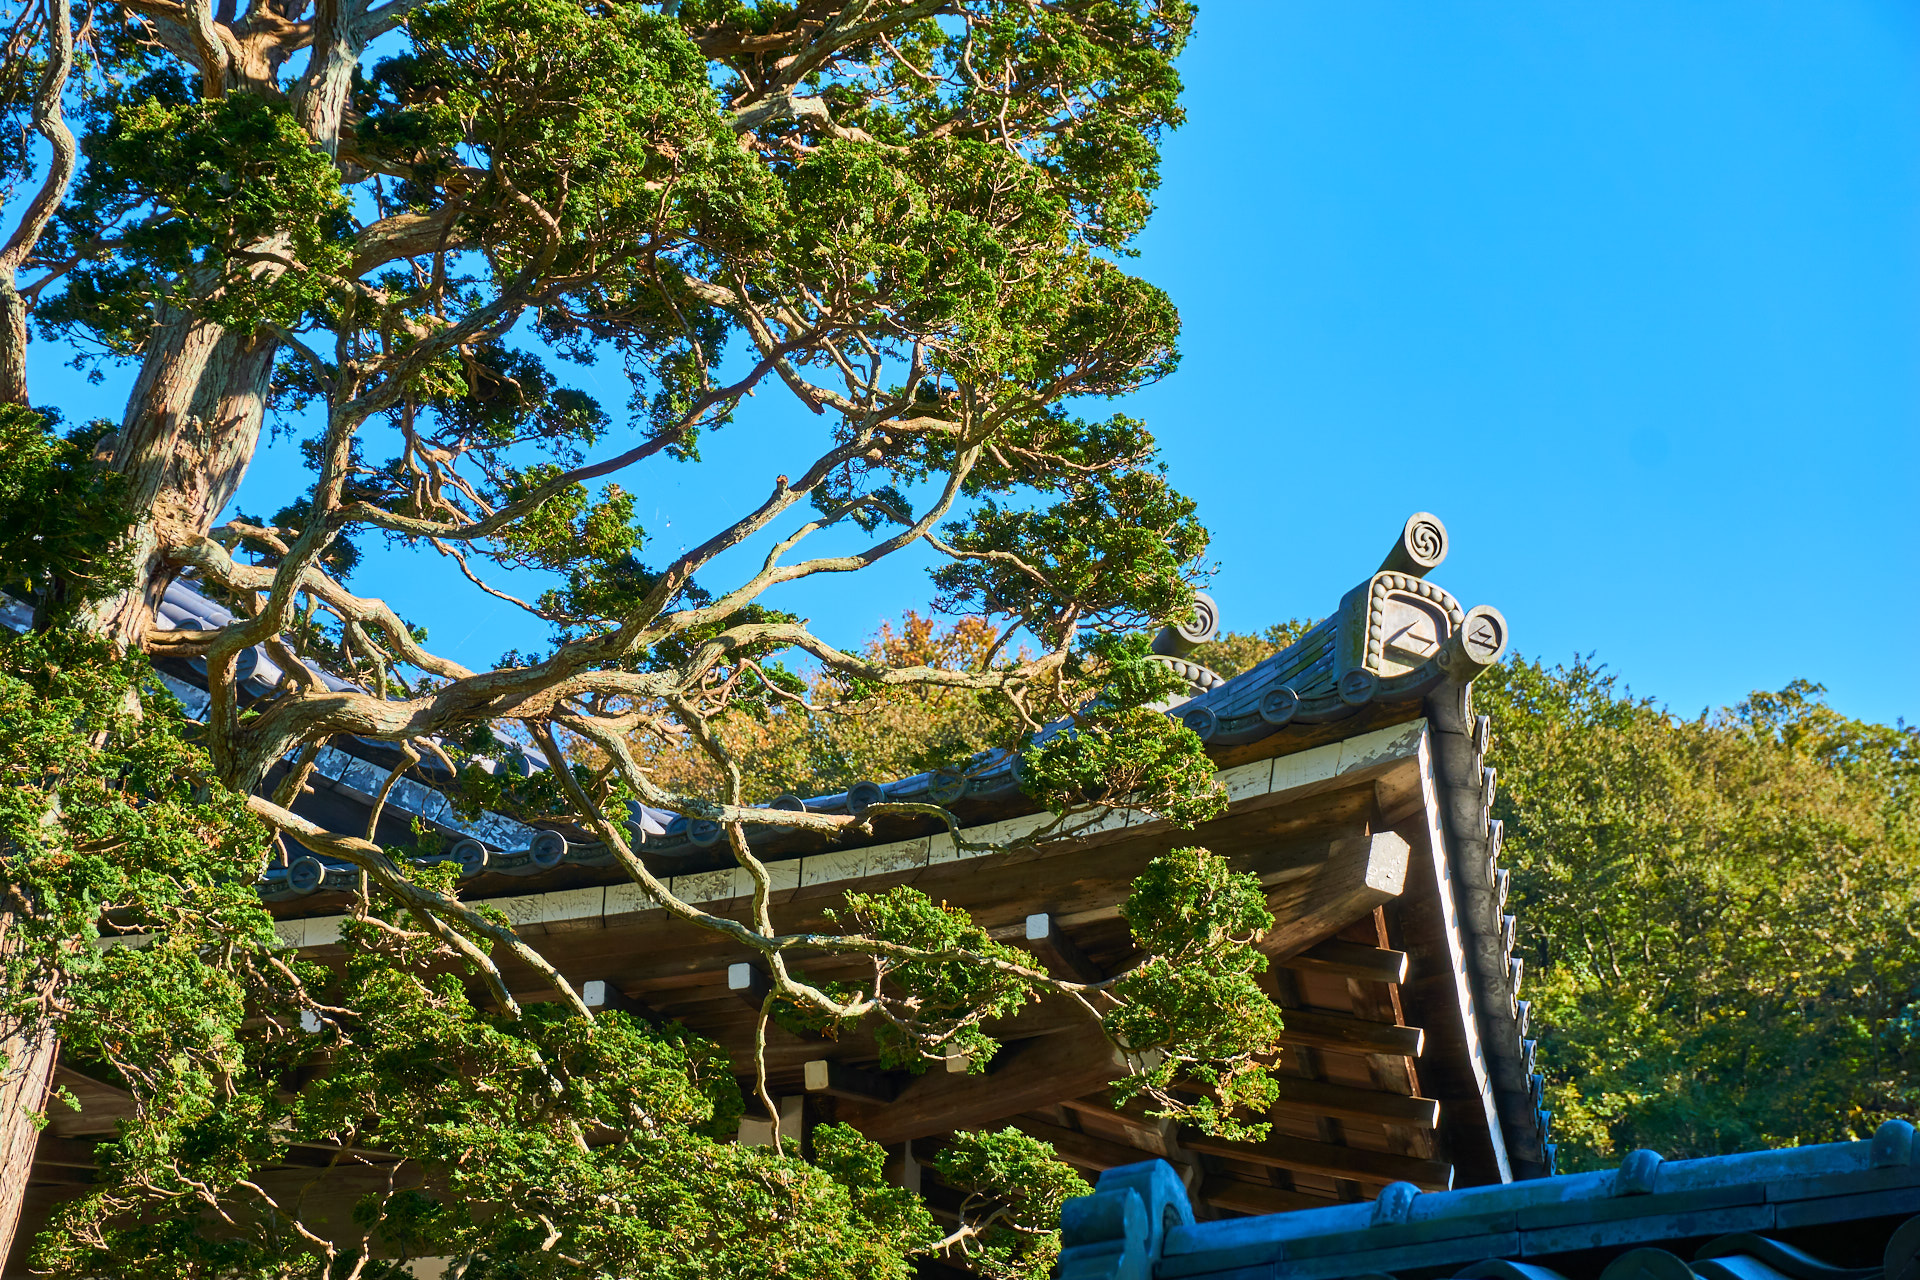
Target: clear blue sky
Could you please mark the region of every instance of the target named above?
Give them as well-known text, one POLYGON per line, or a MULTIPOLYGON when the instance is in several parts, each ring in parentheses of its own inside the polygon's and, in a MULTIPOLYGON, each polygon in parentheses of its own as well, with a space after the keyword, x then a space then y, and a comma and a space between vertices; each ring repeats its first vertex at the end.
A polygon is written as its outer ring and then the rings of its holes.
POLYGON ((1877 719, 1920 719, 1920 670, 1897 641, 1920 623, 1920 7, 1905 0, 1773 3, 1733 0, 1488 3, 1208 2, 1184 67, 1191 123, 1169 146, 1159 218, 1147 235, 1141 267, 1179 301, 1186 324, 1179 374, 1136 398, 1216 533, 1217 596, 1230 626, 1324 610, 1376 560, 1408 511, 1430 508, 1449 524, 1454 550, 1436 577, 1467 600, 1501 607, 1523 652, 1557 658, 1592 649, 1637 687, 1688 713, 1802 676, 1825 682, 1840 710, 1877 719))
MULTIPOLYGON (((1920 616, 1920 6, 1905 0, 1458 3, 1439 0, 1207 0, 1184 67, 1190 123, 1168 141, 1160 206, 1135 269, 1172 292, 1186 320, 1180 372, 1120 406, 1149 420, 1214 534, 1215 595, 1236 630, 1326 610, 1375 563, 1409 511, 1435 510, 1451 528, 1454 552, 1436 578, 1468 601, 1501 607, 1523 652, 1557 659, 1588 651, 1686 715, 1801 676, 1827 683, 1840 710, 1873 719, 1920 718, 1920 664, 1905 649, 1920 616)), ((438 646, 476 664, 542 635, 408 558, 376 555, 355 587, 414 599, 438 646)), ((812 586, 793 600, 830 639, 851 643, 928 593, 917 567, 904 563, 862 580, 812 586)), ((639 485, 657 556, 704 534, 720 513, 700 468, 668 468, 639 485)), ((708 457, 743 469, 725 507, 760 496, 797 423, 777 411, 712 442, 708 457)), ((36 392, 80 415, 120 411, 120 379, 89 393, 39 350, 36 392)), ((293 480, 291 445, 277 445, 256 465, 256 481, 293 480)), ((615 378, 586 377, 612 408, 624 400, 615 378)), ((284 499, 251 488, 243 503, 261 513, 284 499)))

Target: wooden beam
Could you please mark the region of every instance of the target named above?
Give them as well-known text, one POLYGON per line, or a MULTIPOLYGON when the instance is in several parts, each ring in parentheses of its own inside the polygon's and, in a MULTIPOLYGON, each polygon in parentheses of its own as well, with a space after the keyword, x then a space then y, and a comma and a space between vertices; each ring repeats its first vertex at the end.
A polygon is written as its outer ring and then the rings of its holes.
POLYGON ((1411 850, 1407 841, 1391 830, 1367 836, 1347 837, 1330 841, 1326 860, 1269 888, 1268 901, 1276 922, 1258 945, 1265 954, 1278 959, 1293 956, 1327 939, 1374 908, 1401 895, 1405 887, 1411 850))
POLYGON ((1123 1057, 1093 1023, 1076 1030, 1004 1047, 987 1075, 951 1075, 933 1070, 908 1084, 891 1104, 840 1102, 838 1117, 882 1145, 997 1121, 1099 1088, 1128 1073, 1123 1057))
POLYGON ((1166 1119, 1149 1116, 1146 1112, 1151 1103, 1137 1096, 1123 1109, 1114 1107, 1111 1091, 1106 1088, 1078 1097, 1061 1099, 1059 1105, 1068 1110, 1095 1117, 1117 1123, 1137 1132, 1151 1136, 1150 1140, 1159 1141, 1173 1137, 1174 1123, 1166 1119))
POLYGON ((1424 1049, 1425 1030, 1365 1020, 1346 1015, 1282 1009, 1284 1027, 1279 1038, 1283 1044, 1359 1054, 1375 1054, 1418 1058, 1424 1049))
POLYGON ((1336 938, 1318 944, 1304 951, 1277 961, 1282 966, 1296 971, 1315 972, 1367 981, 1402 983, 1407 980, 1410 965, 1408 953, 1341 940, 1336 938))
POLYGON ((867 1070, 824 1059, 813 1059, 804 1064, 804 1086, 807 1092, 824 1094, 860 1102, 890 1103, 899 1093, 899 1084, 896 1078, 884 1072, 867 1070))
POLYGON ((1012 1124, 1029 1135, 1050 1144, 1061 1159, 1080 1168, 1100 1171, 1157 1158, 1159 1153, 1098 1137, 1032 1118, 1021 1116, 1013 1119, 1012 1124))
POLYGON ((1382 1185, 1397 1181, 1409 1181, 1425 1191, 1451 1190, 1454 1172, 1451 1164, 1293 1137, 1275 1136, 1259 1143, 1230 1142, 1183 1128, 1181 1143, 1191 1150, 1288 1170, 1382 1185))
POLYGON ((1043 912, 1028 915, 1025 922, 1025 943, 1042 961, 1047 970, 1056 977, 1084 983, 1097 983, 1105 979, 1106 974, 1089 960, 1051 914, 1043 912))
POLYGON ((1251 1215, 1261 1215, 1305 1209, 1329 1207, 1340 1202, 1332 1198, 1261 1184, 1256 1184, 1222 1176, 1206 1178, 1199 1197, 1218 1208, 1251 1215))
POLYGON ((34 1166, 41 1166, 80 1169, 93 1169, 97 1167, 92 1142, 57 1137, 43 1132, 37 1141, 34 1153, 34 1166))
POLYGON ((1273 1075, 1280 1094, 1274 1109, 1284 1112, 1431 1130, 1437 1128, 1441 1103, 1436 1100, 1279 1075, 1273 1075))
POLYGON ((45 1132, 60 1137, 80 1137, 92 1135, 117 1135, 119 1131, 117 1120, 134 1118, 136 1110, 131 1094, 125 1090, 82 1074, 63 1063, 55 1067, 54 1086, 72 1094, 82 1105, 77 1113, 58 1097, 49 1099, 46 1108, 48 1123, 45 1132))

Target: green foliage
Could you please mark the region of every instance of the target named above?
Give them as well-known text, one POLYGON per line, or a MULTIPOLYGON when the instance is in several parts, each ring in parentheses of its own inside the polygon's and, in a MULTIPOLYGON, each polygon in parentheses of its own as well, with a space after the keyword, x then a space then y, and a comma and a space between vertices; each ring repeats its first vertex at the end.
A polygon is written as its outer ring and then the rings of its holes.
POLYGON ((673 19, 633 6, 587 6, 550 0, 439 0, 413 11, 408 26, 414 49, 380 64, 370 79, 367 117, 357 136, 367 150, 402 163, 420 196, 449 177, 470 171, 464 148, 483 155, 485 189, 474 205, 491 210, 479 228, 504 273, 519 271, 557 246, 556 272, 581 271, 628 238, 654 236, 688 215, 736 214, 765 187, 725 126, 716 98, 707 86, 707 62, 673 19), (664 221, 656 184, 670 187, 664 221))
POLYGON ((336 171, 326 155, 316 152, 288 109, 250 94, 232 94, 210 101, 190 101, 177 79, 159 75, 111 105, 100 131, 86 141, 89 162, 67 219, 76 230, 101 230, 109 219, 121 222, 113 261, 77 267, 60 298, 44 311, 44 321, 59 328, 84 322, 115 352, 137 350, 156 302, 187 308, 247 333, 264 324, 292 328, 338 289, 349 261, 347 208, 336 171))
MULTIPOLYGON (((314 483, 240 508, 275 513, 211 532, 244 569, 199 546, 203 587, 249 619, 290 599, 272 640, 371 691, 285 687, 253 705, 213 708, 203 757, 141 671, 93 650, 25 649, 5 695, 25 760, 17 825, 53 813, 41 845, 7 843, 6 881, 33 937, 7 976, 59 989, 65 1042, 131 1090, 136 1115, 41 1250, 65 1274, 346 1275, 370 1256, 456 1255, 466 1278, 572 1274, 905 1276, 912 1257, 943 1246, 996 1275, 1040 1275, 1055 1247, 1048 1219, 1078 1182, 1031 1141, 1007 1134, 955 1142, 950 1170, 986 1216, 941 1245, 921 1205, 882 1185, 880 1155, 848 1132, 817 1134, 813 1162, 723 1142, 740 1103, 714 1050, 675 1030, 484 1008, 482 964, 368 889, 335 969, 296 967, 277 954, 252 889, 263 835, 216 777, 258 790, 272 764, 347 731, 447 747, 461 806, 580 824, 575 799, 616 819, 660 785, 599 756, 527 780, 470 766, 500 748, 493 717, 518 714, 531 733, 590 716, 657 765, 690 739, 753 744, 749 786, 953 765, 1081 709, 1026 760, 1037 787, 1064 813, 1115 800, 1192 823, 1220 804, 1197 740, 1153 711, 1165 674, 1108 633, 1183 612, 1207 536, 1137 420, 1075 418, 1066 401, 1127 392, 1173 369, 1179 318, 1166 294, 1120 269, 1150 210, 1162 133, 1180 121, 1174 65, 1194 15, 1180 0, 894 9, 851 29, 783 3, 437 0, 338 24, 323 40, 303 4, 203 13, 213 32, 95 12, 83 172, 40 256, 61 282, 35 312, 44 327, 145 365, 127 422, 207 425, 168 456, 127 452, 152 512, 118 509, 120 488, 29 416, 0 417, 5 446, 0 561, 47 604, 121 587, 111 548, 137 519, 178 567, 214 456, 243 467, 268 357, 273 408, 327 424, 304 450, 314 483), (854 568, 912 543, 899 529, 944 527, 939 592, 973 627, 931 664, 900 648, 804 681, 783 664, 805 621, 706 580, 720 552, 755 537, 791 503, 875 537, 854 568), (329 539, 307 570, 345 578, 373 530, 472 575, 500 565, 550 578, 532 610, 553 625, 553 653, 473 674, 418 654, 425 632, 289 572, 304 533, 329 539), (764 507, 691 540, 661 564, 638 518, 663 458, 689 462, 755 391, 788 387, 822 428, 764 507), (276 1176, 297 1148, 404 1156, 405 1175, 314 1237, 287 1229, 303 1213, 276 1176), (616 356, 632 386, 626 424, 556 376, 550 360, 616 356), (102 919, 152 935, 140 948, 88 947, 102 919), (370 73, 354 40, 393 36, 370 73), (1019 635, 1051 654, 1002 652, 1019 635), (506 346, 530 328, 546 350, 506 346), (32 770, 65 751, 76 769, 32 770)), ((980 1027, 1031 999, 1034 981, 1002 969, 1027 962, 956 912, 904 891, 852 900, 848 919, 886 946, 872 988, 827 987, 834 1000, 878 1002, 889 1062, 962 1051, 982 1070, 996 1046, 980 1027)), ((1230 997, 1224 943, 1186 941, 1148 997, 1174 1000, 1158 1032, 1230 1109, 1234 1072, 1204 1055, 1241 1050, 1178 1002, 1210 982, 1230 997)), ((717 815, 727 772, 709 758, 677 807, 717 815)), ((446 866, 412 868, 417 885, 452 894, 457 880, 446 866)), ((1198 910, 1236 910, 1230 893, 1181 889, 1198 910)), ((0 177, 32 161, 0 146, 0 177)))
POLYGON ((920 1200, 884 1183, 882 1151, 847 1129, 817 1135, 818 1163, 720 1140, 740 1118, 740 1099, 725 1056, 677 1027, 651 1028, 611 1012, 590 1024, 544 1005, 512 1021, 475 1009, 458 980, 396 965, 391 930, 349 929, 350 959, 313 1052, 325 1052, 328 1069, 289 1102, 278 1102, 254 1076, 255 1093, 221 1108, 222 1132, 195 1134, 189 1150, 130 1152, 131 1133, 107 1171, 118 1177, 63 1212, 59 1228, 42 1246, 42 1262, 72 1273, 91 1274, 323 1274, 374 1249, 391 1258, 450 1256, 471 1276, 551 1277, 614 1273, 672 1277, 905 1277, 936 1234, 920 1200), (287 1239, 237 1178, 300 1142, 376 1149, 407 1163, 387 1166, 396 1181, 360 1198, 349 1223, 333 1222, 337 1259, 322 1258, 311 1243, 287 1239), (217 1240, 184 1229, 194 1214, 161 1197, 188 1190, 187 1177, 213 1189, 242 1230, 217 1240), (242 1158, 218 1168, 205 1155, 217 1150, 242 1158))
POLYGON ((1676 1158, 1868 1136, 1883 1118, 1914 1115, 1920 1097, 1920 731, 1859 722, 1835 713, 1805 681, 1689 721, 1627 694, 1612 674, 1582 658, 1555 669, 1515 659, 1476 682, 1475 704, 1493 717, 1499 800, 1533 1007, 1563 1164, 1573 1168, 1601 1166, 1642 1145, 1676 1158))
POLYGON ((1151 656, 1148 636, 1099 633, 1089 639, 1069 671, 1100 691, 1077 711, 1067 726, 1025 747, 1021 759, 1023 788, 1062 816, 1095 805, 1132 808, 1160 816, 1185 829, 1225 812, 1225 795, 1198 735, 1157 708, 1167 699, 1185 691, 1185 681, 1151 656))
POLYGON ((1153 860, 1135 883, 1121 914, 1147 959, 1124 974, 1112 989, 1124 1003, 1103 1020, 1109 1035, 1142 1060, 1145 1070, 1113 1083, 1118 1106, 1144 1094, 1159 1107, 1153 1114, 1180 1118, 1219 1135, 1237 1139, 1264 1138, 1268 1125, 1239 1119, 1239 1114, 1265 1115, 1278 1094, 1266 1071, 1278 1054, 1281 1014, 1258 985, 1256 975, 1266 970, 1268 961, 1251 945, 1274 923, 1257 877, 1232 871, 1224 860, 1201 848, 1180 848, 1153 860))
POLYGON ((1031 967, 1031 957, 995 941, 960 908, 936 903, 911 886, 899 886, 879 894, 847 893, 845 910, 829 911, 830 919, 845 920, 865 936, 930 953, 961 953, 933 959, 875 958, 873 992, 887 1016, 875 1029, 882 1065, 921 1072, 947 1056, 966 1056, 970 1073, 984 1075, 1000 1044, 980 1027, 981 1021, 1011 1016, 1033 997, 1031 984, 1020 977, 979 964, 967 955, 1031 967))
POLYGON ((92 462, 92 451, 111 426, 99 421, 59 436, 54 433, 61 419, 56 411, 0 404, 0 587, 59 611, 129 583, 131 568, 116 548, 128 524, 124 478, 92 462))
POLYGON ((964 1194, 961 1217, 974 1225, 948 1246, 949 1256, 958 1255, 974 1273, 988 1280, 1045 1280, 1059 1254, 1058 1220, 1065 1200, 1086 1195, 1092 1191, 1079 1174, 1055 1160, 1050 1146, 1010 1127, 996 1133, 960 1132, 934 1156, 931 1165, 945 1183, 964 1194))
MULTIPOLYGON (((217 1133, 244 1124, 255 1099, 233 1097, 232 1081, 250 1069, 245 1018, 255 1012, 285 1013, 298 998, 298 981, 270 955, 278 943, 252 883, 265 855, 266 835, 237 797, 214 784, 206 756, 180 736, 177 709, 139 658, 115 659, 103 645, 53 631, 0 640, 0 887, 7 916, 0 1021, 11 1027, 55 1021, 67 1054, 124 1083, 144 1109, 139 1123, 108 1153, 108 1171, 142 1178, 174 1156, 231 1173, 240 1157, 217 1133), (149 938, 145 945, 102 945, 104 936, 149 938)), ((275 1052, 270 1032, 258 1037, 268 1057, 275 1052)))
POLYGON ((1023 753, 1023 787, 1059 814, 1084 809, 1091 801, 1140 810, 1161 816, 1185 829, 1225 811, 1225 796, 1201 742, 1192 730, 1149 707, 1093 710, 1078 717, 1074 727, 1051 737, 1023 753))
POLYGON ((1008 506, 989 496, 973 512, 948 527, 946 537, 964 558, 933 573, 940 608, 955 612, 1004 608, 1007 601, 1020 600, 1037 629, 1070 609, 1084 621, 1127 627, 1176 616, 1191 607, 1190 565, 1206 550, 1207 534, 1194 515, 1195 503, 1172 490, 1159 467, 1142 467, 1058 483, 1062 499, 1041 511, 1008 506))
MULTIPOLYGON (((610 1012, 590 1024, 543 1004, 512 1020, 477 1006, 444 955, 407 915, 346 926, 344 969, 286 968, 252 882, 265 837, 238 798, 220 789, 141 659, 113 659, 101 646, 54 631, 0 643, 0 843, 9 908, 5 1014, 25 1017, 52 991, 65 1051, 131 1091, 136 1113, 98 1153, 101 1174, 83 1196, 63 1207, 38 1246, 38 1263, 58 1275, 323 1275, 362 1256, 463 1258, 468 1276, 578 1275, 904 1277, 939 1237, 920 1198, 884 1183, 882 1151, 847 1129, 816 1130, 814 1162, 728 1142, 742 1110, 731 1061, 678 1026, 654 1028, 610 1012), (265 1196, 286 1193, 271 1171, 299 1144, 378 1150, 399 1179, 331 1226, 333 1253, 278 1226, 265 1196), (150 936, 143 946, 92 947, 103 921, 150 936), (217 1207, 235 1226, 215 1237, 196 1229, 202 1213, 217 1207), (322 1019, 317 1035, 296 1031, 301 1011, 322 1019)), ((982 1238, 1007 1275, 1038 1275, 1055 1243, 1050 1221, 1071 1175, 1038 1148, 965 1172, 1004 1211, 982 1238)), ((906 896, 855 903, 875 932, 913 946, 966 949, 1018 961, 958 914, 906 896)), ((1004 1014, 1026 999, 1019 981, 987 981, 963 964, 917 963, 893 976, 958 1019, 969 999, 1004 1014)))

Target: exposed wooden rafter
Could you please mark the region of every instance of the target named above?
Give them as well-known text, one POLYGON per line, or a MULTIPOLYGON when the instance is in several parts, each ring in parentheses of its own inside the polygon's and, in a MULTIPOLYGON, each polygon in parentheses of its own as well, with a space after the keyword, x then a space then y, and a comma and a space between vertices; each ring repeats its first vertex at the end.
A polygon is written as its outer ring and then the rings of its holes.
POLYGON ((1279 1076, 1275 1078, 1281 1094, 1275 1109, 1286 1113, 1329 1117, 1341 1120, 1397 1125, 1429 1130, 1437 1128, 1441 1104, 1435 1099, 1405 1096, 1376 1089, 1365 1089, 1287 1076, 1279 1076))
POLYGON ((1404 983, 1408 977, 1410 962, 1406 952, 1350 942, 1335 938, 1278 961, 1283 967, 1302 972, 1318 972, 1365 981, 1404 983))
POLYGON ((1449 1190, 1454 1179, 1452 1164, 1289 1136, 1272 1136, 1259 1143, 1232 1142, 1183 1129, 1181 1143, 1190 1150, 1266 1166, 1378 1185, 1399 1181, 1410 1182, 1424 1190, 1449 1190))

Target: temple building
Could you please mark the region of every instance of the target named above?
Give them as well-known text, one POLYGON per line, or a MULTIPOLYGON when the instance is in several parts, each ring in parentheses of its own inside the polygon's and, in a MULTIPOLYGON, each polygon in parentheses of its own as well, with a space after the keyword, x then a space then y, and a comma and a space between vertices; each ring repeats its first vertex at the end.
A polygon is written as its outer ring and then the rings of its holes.
MULTIPOLYGON (((1285 1012, 1279 1098, 1264 1142, 1220 1141, 1112 1104, 1106 1088, 1127 1066, 1081 1009, 1048 1000, 989 1028, 1005 1045, 981 1075, 960 1059, 922 1075, 883 1071, 870 1034, 815 1039, 770 1026, 767 1067, 783 1133, 846 1121, 890 1149, 890 1173, 943 1211, 958 1200, 922 1163, 954 1129, 1018 1125, 1099 1181, 1063 1214, 1063 1280, 1920 1280, 1920 1138, 1901 1120, 1863 1141, 1679 1162, 1636 1151, 1615 1171, 1556 1177, 1507 892, 1486 719, 1472 712, 1471 682, 1506 650, 1506 622, 1494 608, 1468 607, 1429 579, 1448 549, 1440 521, 1414 515, 1383 561, 1296 643, 1228 680, 1189 656, 1217 630, 1213 602, 1201 596, 1192 623, 1162 631, 1154 648, 1189 686, 1167 709, 1203 739, 1230 801, 1223 815, 1189 832, 1119 811, 1073 838, 990 855, 966 846, 1009 843, 1045 824, 1007 753, 979 758, 969 770, 859 783, 838 795, 778 798, 774 805, 857 815, 886 800, 933 800, 960 817, 963 841, 927 820, 881 815, 849 838, 750 828, 750 844, 776 875, 775 923, 792 932, 820 927, 843 893, 910 884, 969 911, 994 937, 1029 948, 1057 976, 1099 981, 1135 959, 1120 907, 1145 864, 1175 845, 1202 844, 1263 883, 1276 924, 1264 939, 1266 994, 1285 1012)), ((467 901, 495 906, 594 1004, 681 1023, 726 1047, 746 1077, 765 975, 726 938, 670 918, 580 829, 530 827, 495 813, 463 821, 435 785, 451 778, 429 761, 390 790, 379 837, 408 844, 418 822, 444 835, 467 901)), ((89 1180, 91 1146, 129 1112, 126 1094, 63 1063, 56 1079, 83 1107, 51 1109, 8 1277, 24 1274, 25 1250, 50 1209, 89 1180)), ((719 914, 745 911, 751 884, 714 824, 642 809, 632 815, 637 851, 676 894, 719 914)), ((356 878, 351 867, 293 848, 259 882, 285 944, 311 959, 335 958, 356 878)), ((360 834, 398 758, 390 744, 339 738, 321 751, 312 789, 293 807, 329 830, 360 834)), ((389 1161, 369 1151, 320 1173, 339 1153, 297 1148, 263 1186, 309 1186, 307 1205, 344 1225, 356 1197, 387 1179, 389 1161)), ((218 627, 232 615, 179 583, 162 610, 162 626, 218 627)), ((162 671, 191 714, 205 712, 204 670, 183 661, 162 671)), ((267 653, 254 650, 240 664, 246 688, 261 697, 282 677, 267 653)), ((501 962, 516 995, 547 998, 537 974, 501 962)), ((773 1117, 748 1114, 739 1140, 767 1142, 773 1117)), ((528 773, 548 763, 524 750, 491 766, 528 773)), ((846 977, 829 961, 810 961, 809 978, 846 977)))
MULTIPOLYGON (((1188 657, 1217 627, 1212 602, 1201 597, 1193 623, 1163 631, 1155 648, 1188 681, 1188 696, 1167 708, 1203 739, 1230 800, 1224 815, 1189 832, 1118 811, 1081 835, 1007 855, 973 854, 965 843, 1007 843, 1047 820, 1020 787, 1012 755, 984 758, 968 771, 862 782, 837 795, 780 798, 774 804, 857 815, 883 800, 934 800, 960 817, 966 842, 926 819, 885 816, 845 840, 762 828, 749 839, 776 877, 775 924, 790 931, 820 927, 843 894, 907 883, 969 911, 995 937, 1029 948, 1056 974, 1094 980, 1121 972, 1134 957, 1120 907, 1145 864, 1176 845, 1203 845, 1264 884, 1276 924, 1260 944, 1273 963, 1264 981, 1286 1024, 1271 1135, 1262 1142, 1222 1142, 1110 1104, 1106 1088, 1126 1067, 1082 1009, 1048 1000, 988 1029, 1005 1044, 983 1075, 957 1060, 920 1076, 883 1072, 870 1034, 818 1039, 769 1028, 768 1067, 784 1133, 826 1120, 850 1123, 890 1149, 894 1176, 924 1193, 937 1211, 953 1198, 920 1163, 953 1129, 1017 1125, 1093 1176, 1157 1159, 1185 1222, 1308 1210, 1365 1217, 1382 1196, 1504 1187, 1555 1171, 1507 893, 1486 720, 1472 712, 1471 682, 1506 650, 1507 624, 1496 609, 1469 606, 1429 579, 1448 551, 1442 523, 1424 512, 1409 519, 1384 560, 1294 645, 1229 680, 1188 657)), ((529 827, 497 814, 463 822, 433 784, 448 779, 429 762, 389 794, 379 836, 408 843, 415 820, 443 833, 463 872, 462 897, 496 907, 594 1004, 677 1021, 727 1047, 746 1076, 764 976, 729 939, 670 918, 580 829, 529 827)), ((745 911, 750 884, 716 825, 649 809, 633 814, 639 853, 676 894, 716 912, 745 911)), ((126 1096, 62 1064, 57 1082, 83 1102, 79 1112, 56 1106, 42 1143, 14 1270, 48 1209, 85 1181, 91 1142, 113 1133, 126 1096)), ((334 957, 356 876, 350 868, 295 848, 260 881, 285 943, 310 959, 334 957)), ((391 744, 338 738, 321 752, 312 790, 293 807, 329 829, 359 835, 397 757, 391 744)), ((317 1200, 343 1219, 369 1178, 385 1179, 376 1154, 330 1174, 317 1200)), ((176 583, 161 624, 197 628, 227 622, 225 610, 176 583)), ((203 674, 184 661, 162 669, 191 712, 206 705, 203 674)), ((261 1182, 307 1183, 335 1154, 316 1149, 261 1182)), ((265 652, 242 662, 248 689, 264 695, 281 676, 265 652)), ((501 960, 512 990, 542 999, 539 977, 501 960)), ((771 1118, 748 1116, 740 1139, 765 1141, 771 1118)), ((529 771, 547 764, 527 751, 494 766, 529 771)), ((807 961, 810 979, 842 977, 830 961, 807 961)))

